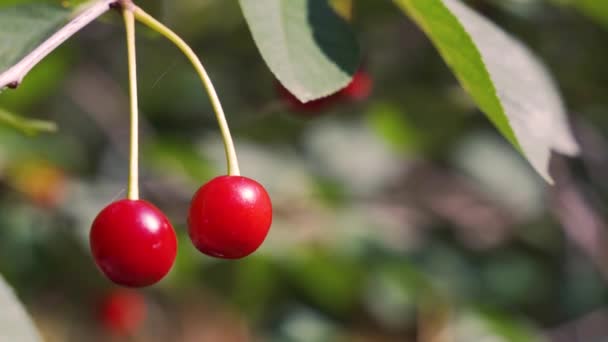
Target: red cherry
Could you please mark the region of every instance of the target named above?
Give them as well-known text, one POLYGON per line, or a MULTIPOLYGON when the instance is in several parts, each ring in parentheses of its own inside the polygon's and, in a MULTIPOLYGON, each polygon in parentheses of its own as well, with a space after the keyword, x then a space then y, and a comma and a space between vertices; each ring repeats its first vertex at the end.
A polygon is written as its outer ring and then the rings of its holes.
POLYGON ((361 69, 354 74, 350 83, 344 88, 337 92, 326 97, 304 103, 302 102, 278 82, 276 84, 277 90, 281 98, 286 102, 290 109, 296 112, 304 112, 310 114, 318 113, 322 111, 340 100, 359 101, 365 100, 370 96, 373 86, 373 80, 365 70, 361 69))
POLYGON ((358 70, 353 77, 353 78, 349 84, 338 93, 352 100, 357 101, 361 101, 366 99, 370 96, 373 86, 373 82, 370 76, 367 72, 363 70, 358 70))
POLYGON ((318 113, 324 110, 338 100, 338 96, 335 94, 330 95, 326 97, 306 102, 301 101, 280 83, 276 82, 277 91, 282 100, 286 103, 290 110, 297 112, 307 113, 309 114, 318 113))
POLYGON ((146 317, 146 305, 144 297, 135 291, 120 289, 112 292, 103 298, 99 310, 99 314, 101 322, 104 328, 112 334, 124 336, 127 335, 132 335, 140 328, 146 317))
POLYGON ((133 200, 123 199, 110 204, 100 212, 94 221, 90 233, 90 245, 95 262, 101 271, 111 280, 120 285, 135 287, 147 286, 155 283, 162 279, 170 270, 176 257, 177 241, 175 233, 169 221, 161 211, 151 204, 142 200, 133 200))
POLYGON ((252 253, 260 246, 267 236, 272 220, 272 206, 270 198, 263 186, 254 180, 240 176, 219 176, 205 184, 195 193, 190 207, 188 221, 188 230, 190 238, 198 250, 210 256, 231 259, 241 258, 252 253))

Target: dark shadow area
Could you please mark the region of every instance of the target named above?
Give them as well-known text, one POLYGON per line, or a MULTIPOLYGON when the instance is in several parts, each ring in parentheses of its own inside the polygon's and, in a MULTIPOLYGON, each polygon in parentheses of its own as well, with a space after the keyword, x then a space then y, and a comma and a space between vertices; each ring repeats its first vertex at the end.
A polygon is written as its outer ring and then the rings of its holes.
POLYGON ((312 29, 314 38, 323 53, 341 69, 352 76, 360 65, 360 53, 358 43, 352 29, 347 21, 336 13, 329 5, 328 1, 322 0, 311 0, 307 2, 307 9, 308 21, 312 29))

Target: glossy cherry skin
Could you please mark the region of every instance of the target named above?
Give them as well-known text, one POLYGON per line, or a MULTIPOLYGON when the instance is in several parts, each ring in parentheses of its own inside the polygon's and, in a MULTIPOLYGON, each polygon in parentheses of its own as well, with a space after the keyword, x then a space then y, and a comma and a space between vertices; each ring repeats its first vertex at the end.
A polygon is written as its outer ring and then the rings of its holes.
POLYGON ((188 230, 190 238, 197 249, 203 253, 211 256, 230 259, 242 258, 254 252, 265 240, 272 222, 272 205, 269 195, 261 184, 249 178, 240 176, 219 176, 204 184, 194 195, 189 211, 188 222, 188 230))
POLYGON ((119 289, 111 292, 102 299, 99 309, 99 318, 101 323, 105 330, 112 334, 124 336, 132 335, 137 332, 146 318, 147 308, 145 300, 142 295, 135 291, 123 289, 119 289))
POLYGON ((90 246, 95 261, 100 270, 113 282, 120 285, 132 287, 141 287, 151 285, 162 279, 170 270, 176 257, 177 243, 175 232, 169 221, 161 211, 151 204, 142 200, 132 200, 124 199, 112 203, 102 210, 93 222, 90 234, 90 246))

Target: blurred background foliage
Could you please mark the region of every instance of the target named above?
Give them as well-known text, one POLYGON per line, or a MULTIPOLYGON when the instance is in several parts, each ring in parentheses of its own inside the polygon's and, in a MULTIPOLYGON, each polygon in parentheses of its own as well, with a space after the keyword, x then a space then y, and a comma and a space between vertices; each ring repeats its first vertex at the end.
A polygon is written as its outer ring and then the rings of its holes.
MULTIPOLYGON (((549 65, 562 91, 584 154, 577 161, 555 157, 551 166, 557 185, 548 187, 474 106, 425 36, 388 1, 354 1, 353 26, 364 54, 363 67, 373 78, 373 92, 366 101, 335 104, 315 113, 293 111, 279 95, 274 78, 260 58, 235 0, 179 0, 171 1, 142 1, 141 5, 184 36, 202 58, 223 101, 236 142, 243 173, 264 183, 274 200, 274 221, 268 240, 255 255, 240 261, 221 261, 202 256, 190 244, 185 229, 188 201, 198 186, 225 170, 222 146, 211 108, 196 75, 177 49, 139 25, 138 54, 142 132, 142 195, 168 213, 177 230, 180 242, 177 262, 167 279, 155 287, 141 290, 145 314, 130 332, 108 329, 99 316, 105 298, 116 289, 96 270, 88 251, 88 229, 97 212, 112 200, 125 195, 127 171, 128 117, 126 51, 120 17, 112 12, 81 32, 34 69, 18 90, 0 93, 0 106, 5 112, 56 122, 59 132, 29 136, 7 125, 0 126, 0 270, 25 303, 47 341, 569 341, 602 341, 608 338, 608 245, 606 220, 608 193, 608 70, 603 66, 608 56, 608 2, 597 0, 474 0, 467 3, 528 44, 549 65)), ((25 0, 0 0, 3 7, 25 0)))

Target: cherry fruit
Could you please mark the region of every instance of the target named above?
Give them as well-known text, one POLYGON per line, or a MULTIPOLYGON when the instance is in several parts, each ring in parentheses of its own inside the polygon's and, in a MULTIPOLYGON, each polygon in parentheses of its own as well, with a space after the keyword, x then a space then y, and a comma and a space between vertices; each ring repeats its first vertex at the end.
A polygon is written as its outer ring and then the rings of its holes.
POLYGON ((303 112, 311 114, 318 113, 322 111, 336 102, 340 97, 333 94, 326 97, 306 102, 301 101, 287 89, 281 84, 277 81, 276 86, 279 96, 292 111, 297 112, 303 112))
POLYGON ((323 98, 303 103, 287 89, 277 82, 277 90, 281 98, 293 112, 318 113, 339 101, 343 100, 350 101, 362 101, 367 99, 371 94, 373 86, 373 81, 368 72, 363 69, 359 69, 354 75, 350 83, 344 88, 335 93, 323 98))
POLYGON ((343 96, 353 101, 362 101, 368 98, 371 94, 373 86, 373 82, 371 77, 366 71, 362 70, 358 70, 349 84, 338 93, 343 96))
POLYGON ((135 334, 145 320, 147 311, 145 299, 142 295, 135 291, 120 289, 111 292, 103 298, 99 310, 99 318, 105 330, 114 335, 127 336, 135 334))
POLYGON ((272 206, 270 198, 263 186, 250 178, 239 176, 219 176, 204 184, 194 195, 189 211, 188 222, 188 230, 190 238, 197 249, 203 253, 211 256, 230 259, 242 258, 254 252, 264 241, 268 233, 272 220, 272 206))
POLYGON ((175 233, 169 221, 161 211, 151 204, 142 200, 132 200, 124 199, 112 203, 102 210, 94 221, 90 233, 90 245, 95 262, 101 271, 111 280, 117 284, 132 287, 141 287, 151 285, 162 279, 170 270, 176 257, 177 241, 175 233))

